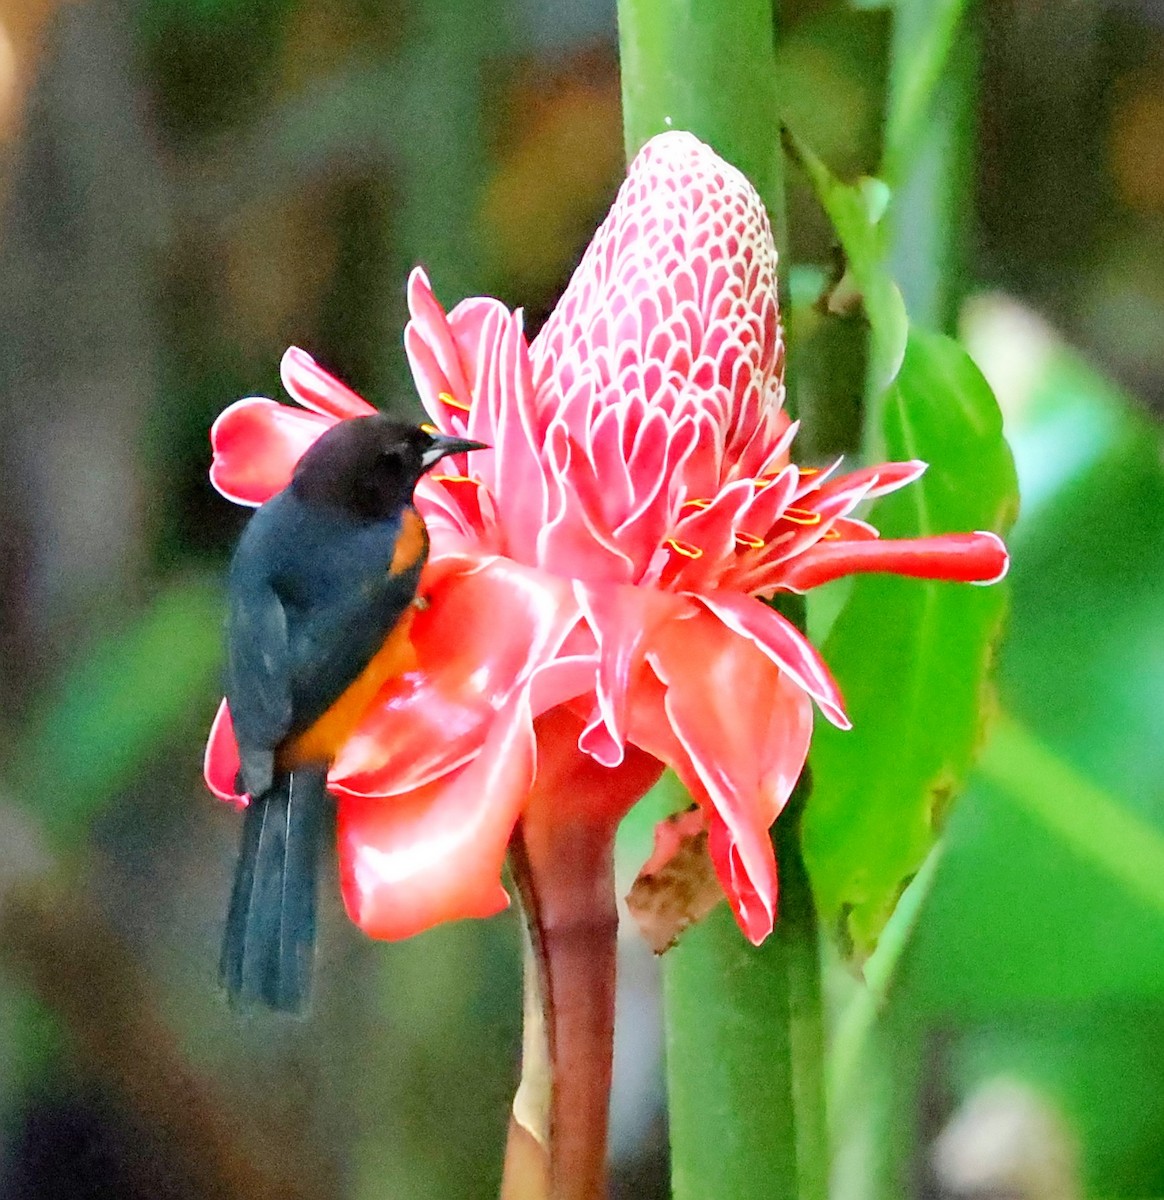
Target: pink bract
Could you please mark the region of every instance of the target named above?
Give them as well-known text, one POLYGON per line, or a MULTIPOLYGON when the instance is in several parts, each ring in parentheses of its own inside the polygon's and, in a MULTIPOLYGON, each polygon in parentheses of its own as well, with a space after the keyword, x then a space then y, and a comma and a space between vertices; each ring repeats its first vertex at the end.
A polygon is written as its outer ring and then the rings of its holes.
MULTIPOLYGON (((886 542, 851 513, 859 503, 909 484, 925 470, 922 462, 888 463, 842 475, 796 467, 788 457, 796 429, 782 409, 784 348, 777 307, 775 249, 761 200, 745 178, 689 133, 659 135, 644 147, 556 309, 531 345, 520 316, 492 298, 468 298, 446 314, 419 268, 409 279, 405 343, 420 399, 436 427, 494 447, 446 461, 416 489, 433 548, 421 587, 431 603, 414 621, 418 668, 385 688, 330 773, 339 804, 341 877, 349 914, 373 936, 403 937, 446 919, 494 912, 506 902, 498 877, 512 830, 546 773, 607 780, 587 790, 589 819, 614 826, 666 764, 674 768, 705 814, 715 870, 744 933, 756 943, 771 932, 778 882, 769 829, 787 800, 808 754, 812 700, 834 724, 848 727, 840 692, 816 650, 794 626, 760 599, 868 570, 987 584, 1003 577, 1007 552, 995 534, 980 532, 886 542)), ((240 503, 258 504, 285 485, 301 452, 331 423, 372 408, 294 348, 283 358, 283 384, 308 412, 253 398, 226 409, 213 428, 215 486, 240 503)), ((207 780, 216 794, 234 798, 234 745, 224 707, 207 746, 207 780)))

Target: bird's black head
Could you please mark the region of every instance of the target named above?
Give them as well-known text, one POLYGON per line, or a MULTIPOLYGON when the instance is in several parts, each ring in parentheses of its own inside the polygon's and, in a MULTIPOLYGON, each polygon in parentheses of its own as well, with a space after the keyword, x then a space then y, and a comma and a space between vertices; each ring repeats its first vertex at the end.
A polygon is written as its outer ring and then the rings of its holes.
POLYGON ((377 414, 343 420, 323 434, 305 453, 295 468, 291 488, 301 498, 334 506, 370 521, 392 516, 411 500, 413 488, 423 473, 448 454, 488 447, 481 443, 447 436, 377 414))

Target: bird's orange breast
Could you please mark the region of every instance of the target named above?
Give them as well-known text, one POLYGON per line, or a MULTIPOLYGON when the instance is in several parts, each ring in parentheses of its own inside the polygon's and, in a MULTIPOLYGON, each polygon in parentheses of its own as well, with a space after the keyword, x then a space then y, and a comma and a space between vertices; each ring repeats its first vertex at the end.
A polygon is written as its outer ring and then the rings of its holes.
MULTIPOLYGON (((335 758, 384 684, 414 668, 417 661, 411 640, 411 627, 417 609, 411 604, 388 634, 382 646, 360 674, 310 727, 283 745, 278 755, 279 767, 286 769, 309 763, 327 763, 335 758)), ((401 527, 388 568, 390 575, 403 574, 417 565, 427 553, 428 539, 423 521, 414 508, 406 507, 401 517, 401 527)))
POLYGON ((412 622, 417 609, 410 605, 390 632, 379 650, 356 679, 310 727, 283 745, 278 755, 279 767, 288 769, 310 763, 327 763, 332 761, 349 738, 381 687, 390 680, 416 668, 416 658, 410 635, 412 622))
POLYGON ((397 539, 389 570, 391 574, 401 574, 416 566, 428 551, 428 538, 423 520, 414 508, 406 507, 401 515, 401 529, 397 539))

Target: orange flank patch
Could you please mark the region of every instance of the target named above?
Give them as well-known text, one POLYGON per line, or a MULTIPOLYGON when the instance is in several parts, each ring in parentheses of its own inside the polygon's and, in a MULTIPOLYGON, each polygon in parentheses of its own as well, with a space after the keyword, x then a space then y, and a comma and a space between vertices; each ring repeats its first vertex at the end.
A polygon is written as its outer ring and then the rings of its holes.
POLYGON ((394 575, 404 573, 416 565, 427 552, 428 538, 423 521, 414 508, 408 507, 402 512, 401 529, 389 568, 389 573, 394 575))
POLYGON ((410 637, 411 627, 417 608, 410 605, 390 632, 382 646, 357 678, 315 723, 282 747, 278 757, 279 767, 286 769, 307 763, 327 763, 334 759, 384 684, 416 667, 416 656, 410 637))

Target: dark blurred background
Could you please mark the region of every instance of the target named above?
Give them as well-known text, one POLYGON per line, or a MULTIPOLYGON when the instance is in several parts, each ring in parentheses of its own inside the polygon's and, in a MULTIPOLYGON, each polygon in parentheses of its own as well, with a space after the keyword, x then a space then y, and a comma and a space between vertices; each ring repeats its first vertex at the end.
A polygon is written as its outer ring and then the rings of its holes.
MULTIPOLYGON (((545 318, 618 185, 623 166, 614 0, 133 0, 0 0, 0 726, 6 750, 0 784, 0 1196, 439 1200, 495 1196, 520 1034, 520 956, 516 916, 445 928, 401 945, 371 944, 343 919, 333 875, 327 882, 314 1017, 304 1024, 230 1013, 215 988, 216 955, 237 835, 236 817, 202 789, 200 751, 218 696, 222 568, 245 515, 208 486, 208 427, 221 408, 244 394, 278 395, 278 358, 298 343, 382 407, 417 412, 401 346, 406 272, 422 262, 445 303, 483 292, 525 307, 531 331, 545 318)), ((999 393, 1018 455, 1026 509, 1014 539, 1013 614, 1001 661, 1000 699, 1115 812, 1115 837, 1164 840, 1164 489, 1158 420, 1164 408, 1164 7, 1149 0, 988 0, 976 12, 968 48, 972 154, 956 207, 965 239, 945 302, 918 293, 907 229, 896 246, 907 299, 937 324, 955 321, 999 393)), ((863 1025, 850 1008, 868 997, 835 965, 839 1196, 874 1196, 887 1144, 911 1161, 920 1195, 1164 1197, 1164 886, 1137 890, 985 780, 960 803, 894 989, 863 1025), (922 1108, 871 1099, 842 1061, 852 1039, 882 1038, 923 1072, 922 1108), (1024 1146, 1050 1147, 1051 1168, 1014 1169, 988 1136, 992 1117, 1024 1146)), ((783 114, 843 178, 878 170, 891 40, 885 7, 791 0, 778 6, 783 114)), ((665 1196, 666 1155, 654 965, 628 944, 614 1125, 619 1195, 665 1196)), ((810 282, 830 263, 833 237, 806 186, 789 177, 793 269, 810 282)), ((860 393, 854 326, 840 321, 826 347, 832 380, 860 393)))

